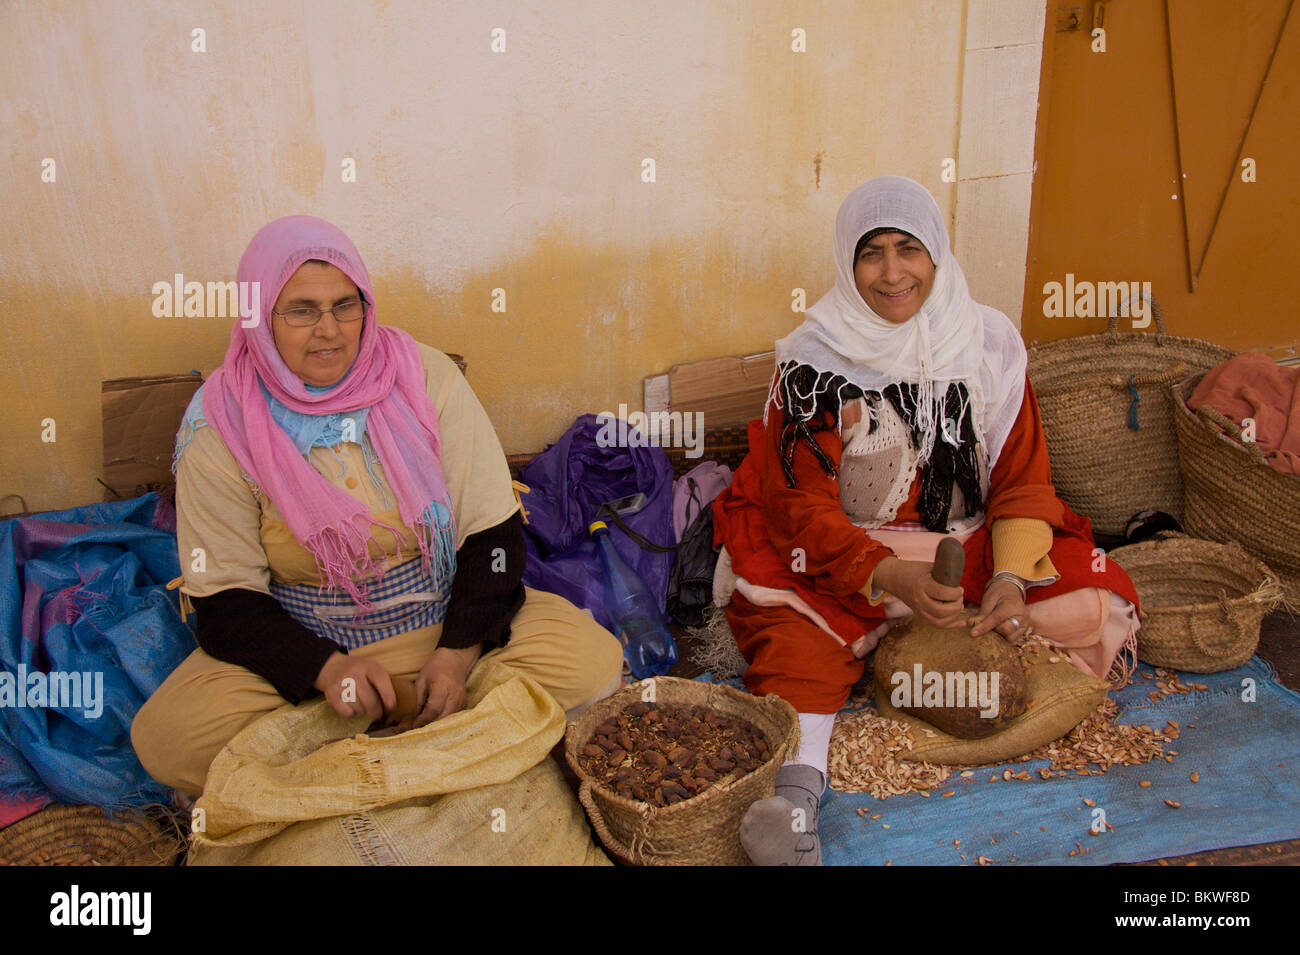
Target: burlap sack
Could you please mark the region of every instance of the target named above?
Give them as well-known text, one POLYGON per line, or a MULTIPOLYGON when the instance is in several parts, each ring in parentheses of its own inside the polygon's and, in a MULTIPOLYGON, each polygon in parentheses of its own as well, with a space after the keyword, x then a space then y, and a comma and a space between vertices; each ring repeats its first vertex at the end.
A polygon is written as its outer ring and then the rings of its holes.
POLYGON ((992 736, 1024 712, 1028 699, 1022 655, 999 634, 991 632, 973 638, 968 628, 939 628, 915 614, 898 623, 880 642, 873 659, 873 673, 878 690, 891 701, 902 698, 899 691, 906 689, 908 702, 896 707, 957 738, 970 739, 992 736), (984 715, 972 682, 953 686, 962 693, 962 706, 954 698, 941 706, 925 706, 915 688, 914 668, 918 667, 922 674, 969 674, 989 693, 995 688, 991 678, 996 675, 997 704, 991 716, 984 715))
POLYGON ((336 864, 519 864, 558 865, 609 864, 593 843, 581 809, 548 753, 564 732, 565 714, 553 698, 532 681, 490 661, 475 669, 468 685, 468 709, 420 729, 380 740, 364 735, 366 718, 343 719, 323 700, 304 706, 286 705, 252 724, 232 740, 212 763, 205 792, 196 805, 189 864, 331 865, 336 864))
POLYGON ((982 765, 999 763, 1022 755, 1064 736, 1099 706, 1106 696, 1107 684, 1085 674, 1070 663, 1064 654, 1033 648, 1025 651, 1028 706, 1023 713, 995 734, 979 739, 960 739, 944 733, 918 718, 907 715, 890 705, 888 687, 876 686, 875 708, 881 717, 911 724, 908 733, 914 746, 897 754, 902 759, 948 765, 982 765))

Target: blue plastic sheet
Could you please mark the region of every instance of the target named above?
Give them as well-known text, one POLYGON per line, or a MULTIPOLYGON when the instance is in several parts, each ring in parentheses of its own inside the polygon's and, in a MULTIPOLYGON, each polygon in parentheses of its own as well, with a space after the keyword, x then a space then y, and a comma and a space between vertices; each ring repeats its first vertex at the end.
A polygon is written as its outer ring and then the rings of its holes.
POLYGON ((130 500, 92 505, 0 523, 0 797, 48 796, 58 802, 106 806, 138 805, 170 799, 170 791, 149 777, 134 755, 129 727, 141 705, 196 645, 190 628, 180 619, 178 599, 164 584, 180 575, 173 508, 154 493, 130 500))
MULTIPOLYGON (((641 511, 623 518, 624 523, 655 544, 672 545, 675 541, 671 520, 673 473, 666 454, 658 447, 601 447, 598 438, 605 420, 592 414, 579 417, 563 437, 522 469, 521 478, 531 491, 521 497, 529 517, 524 527, 528 562, 522 582, 533 588, 554 593, 591 612, 601 626, 612 627, 602 599, 602 572, 594 543, 588 530, 601 505, 642 491, 648 498, 641 511)), ((656 553, 643 549, 611 522, 611 538, 620 556, 642 578, 664 611, 673 553, 656 553)))
POLYGON ((1050 764, 1039 760, 976 768, 970 778, 954 774, 927 798, 916 794, 882 799, 826 789, 818 815, 825 864, 829 865, 976 865, 982 855, 986 865, 1092 865, 1137 862, 1223 848, 1300 838, 1300 695, 1280 684, 1268 664, 1257 656, 1243 667, 1217 674, 1180 674, 1182 682, 1205 684, 1209 689, 1148 700, 1152 682, 1137 682, 1113 694, 1120 708, 1115 722, 1163 728, 1170 719, 1179 722, 1179 738, 1164 745, 1165 752, 1178 751, 1172 762, 1158 760, 1135 766, 1112 766, 1103 775, 1039 778, 1036 771, 1050 764), (1031 779, 1005 781, 1000 778, 1005 769, 1029 771, 1031 779), (1100 817, 1100 835, 1089 834, 1100 817))

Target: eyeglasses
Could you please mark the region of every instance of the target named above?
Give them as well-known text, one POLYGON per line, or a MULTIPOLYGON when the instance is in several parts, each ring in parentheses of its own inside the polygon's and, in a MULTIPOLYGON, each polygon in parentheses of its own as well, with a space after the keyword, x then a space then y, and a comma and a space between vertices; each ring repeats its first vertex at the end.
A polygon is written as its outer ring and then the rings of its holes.
POLYGON ((326 311, 331 313, 336 321, 342 323, 356 321, 365 317, 370 303, 359 299, 341 303, 329 309, 320 309, 313 307, 299 307, 290 309, 284 312, 276 312, 272 310, 274 315, 282 317, 289 326, 306 327, 315 325, 326 311))

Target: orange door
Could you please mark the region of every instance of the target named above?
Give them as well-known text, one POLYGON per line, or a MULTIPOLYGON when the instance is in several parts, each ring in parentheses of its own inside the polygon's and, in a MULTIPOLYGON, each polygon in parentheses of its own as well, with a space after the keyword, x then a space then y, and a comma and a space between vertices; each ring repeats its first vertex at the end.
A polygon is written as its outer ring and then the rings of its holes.
MULTIPOLYGON (((1293 0, 1258 0, 1228 4, 1212 0, 1114 0, 1094 3, 1049 1, 1042 68, 1027 273, 1022 325, 1026 341, 1046 341, 1104 330, 1107 311, 1120 311, 1114 289, 1149 290, 1161 306, 1170 333, 1210 340, 1238 350, 1263 350, 1280 359, 1296 358, 1300 340, 1300 311, 1295 290, 1300 262, 1300 14, 1293 0)), ((1132 328, 1142 317, 1122 320, 1120 328, 1132 328)))

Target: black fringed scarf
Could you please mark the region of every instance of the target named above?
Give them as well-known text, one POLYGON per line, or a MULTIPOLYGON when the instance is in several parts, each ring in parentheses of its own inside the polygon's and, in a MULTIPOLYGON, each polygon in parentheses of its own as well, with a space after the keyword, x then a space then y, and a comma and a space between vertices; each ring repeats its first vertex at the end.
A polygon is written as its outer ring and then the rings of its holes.
MULTIPOLYGON (((963 382, 949 383, 944 399, 945 427, 956 430, 958 441, 956 448, 937 435, 929 461, 920 466, 922 486, 919 507, 922 523, 929 531, 946 532, 954 484, 963 491, 966 518, 976 515, 984 506, 976 451, 978 441, 973 424, 969 394, 963 382)), ((861 389, 848 383, 843 377, 826 372, 819 373, 807 365, 798 365, 780 374, 779 385, 783 416, 780 444, 783 470, 789 487, 795 487, 793 456, 800 439, 805 441, 827 475, 837 479, 837 469, 814 438, 815 433, 838 427, 841 402, 865 396, 861 389)), ((917 390, 916 384, 890 384, 882 393, 906 424, 914 448, 921 446, 921 434, 916 424, 917 390)))

